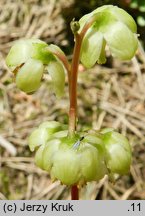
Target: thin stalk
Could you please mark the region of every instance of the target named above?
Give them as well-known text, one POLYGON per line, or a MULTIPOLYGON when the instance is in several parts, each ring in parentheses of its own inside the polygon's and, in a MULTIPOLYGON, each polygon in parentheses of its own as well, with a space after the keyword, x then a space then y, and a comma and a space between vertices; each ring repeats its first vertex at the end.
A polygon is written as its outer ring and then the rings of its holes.
MULTIPOLYGON (((81 38, 79 34, 76 34, 75 37, 75 44, 74 49, 72 62, 71 69, 71 73, 70 92, 70 101, 69 118, 69 136, 73 136, 75 132, 76 128, 76 124, 77 110, 77 86, 78 68, 80 55, 81 43, 82 42, 81 38)), ((71 187, 71 199, 74 200, 79 200, 79 191, 77 186, 75 185, 71 187)))
POLYGON ((80 53, 81 45, 82 40, 79 34, 76 34, 75 37, 75 44, 73 54, 73 56, 71 68, 71 72, 70 91, 70 101, 69 118, 69 135, 72 136, 74 135, 76 129, 76 125, 77 109, 77 85, 78 69, 80 53))
POLYGON ((71 187, 71 200, 79 200, 79 193, 77 185, 75 185, 71 187))
POLYGON ((72 62, 71 66, 71 70, 69 74, 70 78, 69 77, 70 95, 70 100, 69 117, 69 135, 72 136, 74 135, 76 128, 77 110, 77 85, 78 69, 80 56, 81 46, 83 39, 87 31, 96 19, 96 15, 93 15, 84 26, 80 33, 76 33, 75 36, 75 44, 73 54, 72 62))
MULTIPOLYGON (((77 85, 78 69, 80 57, 80 53, 81 49, 82 41, 86 33, 89 28, 93 23, 95 18, 94 19, 94 15, 92 19, 91 17, 90 19, 85 25, 80 33, 76 33, 75 36, 75 44, 74 48, 72 61, 70 75, 69 83, 70 89, 70 100, 69 117, 69 136, 73 136, 75 134, 76 128, 77 110, 77 85)), ((71 199, 74 200, 79 200, 79 191, 77 185, 73 185, 71 188, 71 199)))

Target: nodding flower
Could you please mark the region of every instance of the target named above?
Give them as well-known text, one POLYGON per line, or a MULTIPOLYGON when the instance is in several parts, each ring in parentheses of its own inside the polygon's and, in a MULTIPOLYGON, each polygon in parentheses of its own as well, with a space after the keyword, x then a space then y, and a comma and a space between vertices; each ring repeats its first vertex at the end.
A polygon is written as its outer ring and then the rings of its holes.
POLYGON ((53 83, 54 91, 55 92, 57 96, 61 96, 63 93, 64 86, 65 80, 65 70, 64 66, 60 60, 55 56, 54 52, 58 52, 62 55, 64 55, 60 48, 52 44, 49 45, 42 41, 38 39, 22 39, 24 40, 19 40, 15 42, 13 46, 11 48, 6 59, 6 62, 8 66, 14 74, 17 87, 23 91, 27 93, 30 93, 35 91, 40 87, 44 71, 47 70, 51 77, 53 83))
POLYGON ((104 64, 106 60, 105 53, 105 48, 107 44, 109 48, 111 53, 111 54, 121 60, 130 60, 134 55, 137 49, 138 45, 138 41, 136 31, 137 33, 137 28, 136 24, 134 20, 127 12, 122 9, 116 6, 109 5, 103 6, 98 8, 92 12, 84 16, 79 20, 80 26, 80 31, 82 30, 86 23, 88 23, 90 19, 94 18, 94 21, 90 27, 87 31, 83 39, 81 50, 81 61, 85 67, 89 68, 93 66, 96 62, 100 64, 104 64))

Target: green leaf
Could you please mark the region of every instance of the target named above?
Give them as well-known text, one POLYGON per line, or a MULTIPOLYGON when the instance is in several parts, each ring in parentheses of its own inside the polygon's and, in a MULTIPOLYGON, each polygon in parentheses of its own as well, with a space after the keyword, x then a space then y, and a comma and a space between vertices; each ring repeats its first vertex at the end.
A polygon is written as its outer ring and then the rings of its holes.
POLYGON ((65 71, 63 65, 58 61, 54 61, 56 62, 51 62, 47 67, 48 73, 50 74, 53 84, 54 91, 57 97, 61 97, 64 93, 65 77, 65 71))
POLYGON ((138 46, 138 43, 137 36, 130 31, 128 27, 124 24, 120 22, 117 22, 110 26, 110 30, 106 31, 104 34, 105 39, 108 45, 113 56, 114 56, 122 60, 129 60, 134 56, 138 46))
POLYGON ((145 25, 145 17, 141 16, 138 16, 137 19, 138 24, 142 27, 144 27, 145 25))
POLYGON ((18 87, 18 88, 27 93, 30 93, 36 91, 40 86, 43 73, 44 69, 43 64, 39 61, 33 59, 29 59, 18 71, 18 73, 16 75, 16 84, 18 87))

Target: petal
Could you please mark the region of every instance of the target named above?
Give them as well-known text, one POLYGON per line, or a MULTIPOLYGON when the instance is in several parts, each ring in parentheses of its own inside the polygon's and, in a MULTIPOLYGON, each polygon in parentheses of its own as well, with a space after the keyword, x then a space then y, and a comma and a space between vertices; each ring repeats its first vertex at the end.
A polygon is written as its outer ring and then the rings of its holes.
POLYGON ((42 123, 41 123, 39 127, 40 128, 45 128, 46 129, 48 134, 52 134, 59 131, 60 129, 61 131, 62 125, 60 122, 54 121, 47 121, 42 123))
POLYGON ((87 68, 91 68, 96 62, 99 58, 102 50, 103 40, 103 34, 99 32, 95 32, 97 31, 93 28, 91 28, 91 30, 87 32, 87 33, 83 41, 81 49, 81 53, 80 58, 83 65, 87 68))
POLYGON ((132 32, 136 33, 137 29, 137 26, 134 20, 130 14, 129 14, 124 10, 116 6, 115 6, 111 8, 110 9, 112 14, 116 16, 115 17, 119 20, 117 21, 123 22, 126 26, 127 24, 127 26, 132 32))
POLYGON ((50 140, 45 146, 45 149, 43 153, 43 168, 48 171, 50 171, 51 168, 53 163, 53 155, 56 154, 54 153, 58 151, 60 143, 60 140, 58 139, 54 139, 50 140))
POLYGON ((100 180, 106 173, 105 165, 103 159, 104 159, 103 156, 100 151, 96 148, 92 146, 84 146, 80 151, 80 161, 81 171, 82 177, 83 177, 85 182, 90 181, 100 180))
POLYGON ((58 61, 53 61, 55 62, 51 62, 47 67, 48 73, 50 74, 53 84, 54 91, 57 97, 61 97, 62 96, 64 92, 65 78, 65 74, 64 70, 65 72, 63 65, 58 61))
POLYGON ((131 162, 131 148, 129 143, 127 139, 123 135, 118 133, 114 131, 111 131, 104 134, 103 135, 103 140, 106 150, 106 163, 111 172, 121 174, 126 174, 129 170, 131 162))
POLYGON ((10 50, 10 51, 6 59, 6 62, 9 67, 16 66, 16 67, 22 64, 23 63, 25 63, 28 59, 34 55, 35 58, 36 53, 38 56, 38 54, 41 50, 40 48, 48 46, 46 43, 38 39, 23 39, 21 40, 16 41, 10 50))
POLYGON ((35 129, 31 134, 29 137, 28 141, 30 150, 33 151, 35 150, 35 148, 41 145, 46 144, 47 139, 48 141, 49 135, 50 134, 48 134, 46 129, 42 128, 38 128, 40 129, 35 129))
POLYGON ((6 63, 9 67, 14 66, 18 66, 27 61, 31 56, 32 51, 32 47, 24 40, 20 40, 18 41, 14 44, 10 50, 10 51, 6 59, 6 63))
POLYGON ((106 58, 105 53, 106 55, 105 50, 106 42, 107 41, 103 40, 101 52, 98 60, 97 61, 98 64, 104 64, 106 62, 106 58))
POLYGON ((44 69, 43 64, 39 61, 31 59, 29 59, 19 70, 16 76, 16 83, 18 87, 19 88, 23 91, 27 93, 29 93, 33 92, 38 89, 41 83, 41 81, 44 69))
POLYGON ((114 6, 112 5, 106 5, 99 7, 95 10, 90 13, 89 13, 85 15, 79 20, 80 28, 79 33, 81 31, 84 26, 92 16, 97 15, 97 14, 106 10, 108 10, 114 6))
POLYGON ((35 160, 35 164, 40 168, 44 170, 43 159, 43 154, 45 150, 45 145, 41 145, 37 151, 35 155, 35 159, 33 160, 35 160))
POLYGON ((53 163, 52 172, 54 177, 61 181, 61 183, 68 185, 73 185, 78 183, 80 177, 80 173, 79 158, 77 152, 76 152, 72 150, 63 150, 61 149, 55 153, 53 157, 53 163))
POLYGON ((129 60, 134 56, 138 46, 138 41, 136 35, 132 33, 126 25, 120 22, 117 22, 110 26, 110 29, 104 33, 105 40, 106 40, 108 45, 109 45, 110 50, 113 56, 117 57, 122 60, 129 60))

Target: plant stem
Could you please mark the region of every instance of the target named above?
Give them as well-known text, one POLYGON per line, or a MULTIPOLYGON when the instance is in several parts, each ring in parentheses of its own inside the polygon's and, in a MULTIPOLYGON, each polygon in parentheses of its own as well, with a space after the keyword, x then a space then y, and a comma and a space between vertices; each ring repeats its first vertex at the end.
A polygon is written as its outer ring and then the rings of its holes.
MULTIPOLYGON (((76 33, 75 36, 75 44, 74 48, 72 61, 70 75, 69 83, 70 89, 70 100, 69 117, 69 136, 73 136, 75 134, 76 128, 77 110, 77 84, 78 70, 80 55, 82 41, 87 31, 94 21, 94 17, 90 19, 83 28, 79 35, 79 33, 76 33)), ((75 185, 74 184, 71 188, 71 199, 74 200, 79 200, 79 191, 77 186, 75 185)))
POLYGON ((87 31, 93 23, 95 21, 96 17, 95 15, 93 16, 92 16, 84 26, 81 31, 80 33, 76 33, 75 36, 75 44, 73 54, 72 62, 71 66, 71 70, 69 74, 70 78, 69 76, 70 95, 70 100, 69 117, 69 135, 72 136, 74 135, 76 128, 77 110, 77 84, 78 70, 80 55, 80 53, 82 41, 87 31))
MULTIPOLYGON (((76 128, 77 109, 77 83, 78 69, 80 53, 81 46, 81 42, 82 42, 81 38, 79 34, 76 34, 75 37, 75 44, 73 53, 73 57, 71 66, 71 70, 70 89, 70 101, 69 118, 69 136, 73 136, 75 132, 76 128)), ((79 194, 78 187, 75 185, 71 187, 71 199, 74 200, 79 200, 79 194)))
POLYGON ((79 200, 79 193, 77 185, 75 185, 71 187, 71 200, 79 200))
POLYGON ((72 136, 74 135, 76 129, 76 125, 77 109, 77 83, 78 69, 80 53, 81 45, 82 40, 79 34, 76 34, 75 37, 75 43, 72 62, 71 68, 71 72, 70 89, 70 101, 69 118, 69 135, 72 136))

